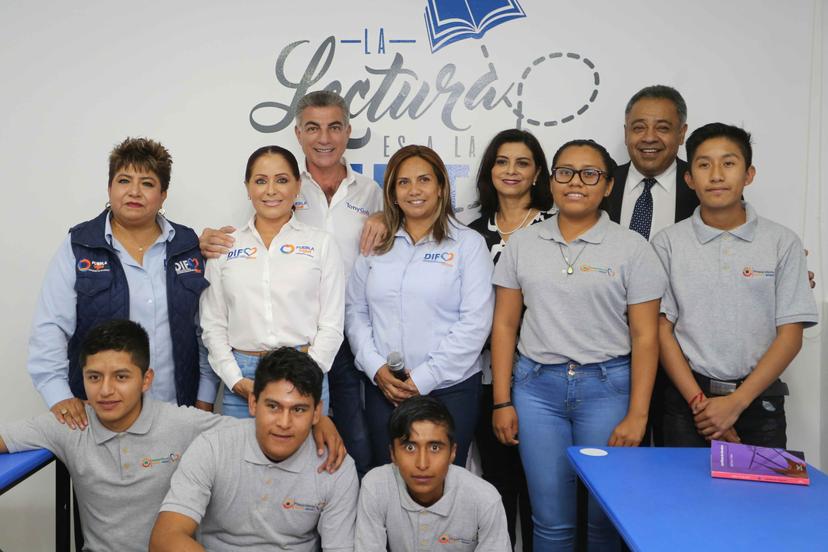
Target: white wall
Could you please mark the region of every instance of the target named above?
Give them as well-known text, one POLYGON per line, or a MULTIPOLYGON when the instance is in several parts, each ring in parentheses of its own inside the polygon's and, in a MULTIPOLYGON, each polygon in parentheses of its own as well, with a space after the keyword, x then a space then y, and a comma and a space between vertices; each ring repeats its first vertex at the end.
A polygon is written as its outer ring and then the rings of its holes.
MULTIPOLYGON (((802 236, 818 279, 817 296, 825 302, 827 213, 828 195, 822 192, 822 168, 828 160, 824 137, 828 122, 823 98, 828 86, 827 16, 823 0, 774 2, 700 0, 694 3, 520 0, 528 16, 490 30, 482 40, 463 40, 431 54, 422 24, 425 0, 320 2, 295 5, 257 0, 235 6, 204 2, 25 2, 6 0, 0 10, 0 107, 0 177, 4 181, 0 241, 5 257, 0 278, 0 347, 5 361, 0 383, 0 421, 30 416, 45 410, 25 371, 26 347, 32 311, 46 265, 69 226, 97 214, 106 200, 106 156, 113 145, 128 135, 154 136, 169 147, 175 160, 167 211, 171 219, 197 228, 244 221, 248 210, 241 184, 244 162, 254 147, 276 142, 298 151, 290 127, 274 135, 257 132, 248 120, 253 107, 263 101, 290 103, 294 93, 278 83, 273 70, 281 51, 293 41, 308 40, 287 57, 286 74, 296 80, 323 39, 336 36, 335 57, 316 89, 339 78, 347 91, 355 81, 370 79, 370 93, 352 103, 354 137, 372 130, 369 145, 348 153, 349 162, 364 163, 368 174, 392 154, 401 135, 407 143, 433 141, 434 147, 463 175, 456 179, 458 205, 465 208, 475 200, 470 186, 482 150, 495 131, 515 125, 516 117, 504 103, 491 110, 465 108, 463 95, 453 105, 444 93, 420 118, 384 116, 372 121, 364 108, 384 78, 366 69, 387 70, 397 52, 404 57, 404 68, 415 73, 396 80, 384 101, 375 102, 383 112, 407 81, 415 93, 427 82, 433 99, 438 72, 448 64, 456 66, 451 82, 463 84, 464 92, 494 64, 498 78, 491 86, 497 99, 514 83, 508 96, 514 101, 521 81, 526 117, 557 121, 587 102, 590 109, 568 123, 534 129, 551 157, 557 145, 574 137, 592 137, 606 144, 621 162, 626 160, 622 139, 623 107, 630 95, 644 85, 662 83, 677 86, 688 100, 690 129, 715 119, 743 125, 754 133, 757 179, 746 195, 760 212, 793 228, 802 236), (591 60, 600 76, 597 99, 589 104, 594 74, 582 61, 564 57, 531 64, 552 52, 576 53, 591 60), (447 129, 440 112, 447 104, 457 125, 465 130, 447 129), (380 28, 386 37, 386 54, 377 53, 380 28), (367 32, 369 45, 343 43, 342 39, 363 39, 367 32), (390 44, 391 39, 414 39, 414 44, 390 44), (526 79, 520 78, 526 67, 534 67, 526 79), (485 45, 490 58, 484 59, 480 46, 485 45)), ((790 370, 789 443, 819 466, 828 463, 828 382, 820 367, 828 361, 828 338, 818 329, 808 331, 804 349, 790 370)), ((51 474, 36 477, 0 499, 0 550, 48 550, 51 546, 51 474)), ((281 117, 274 111, 255 115, 260 123, 272 123, 281 117)))

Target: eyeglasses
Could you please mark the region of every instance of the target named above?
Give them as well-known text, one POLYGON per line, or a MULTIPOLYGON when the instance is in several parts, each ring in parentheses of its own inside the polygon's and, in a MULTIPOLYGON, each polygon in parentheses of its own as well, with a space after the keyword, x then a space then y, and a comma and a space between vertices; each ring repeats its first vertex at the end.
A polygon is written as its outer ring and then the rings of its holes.
POLYGON ((572 181, 576 173, 584 185, 592 186, 597 185, 602 175, 607 175, 607 172, 592 168, 586 168, 578 170, 570 168, 561 167, 550 170, 555 181, 562 184, 566 184, 572 181))

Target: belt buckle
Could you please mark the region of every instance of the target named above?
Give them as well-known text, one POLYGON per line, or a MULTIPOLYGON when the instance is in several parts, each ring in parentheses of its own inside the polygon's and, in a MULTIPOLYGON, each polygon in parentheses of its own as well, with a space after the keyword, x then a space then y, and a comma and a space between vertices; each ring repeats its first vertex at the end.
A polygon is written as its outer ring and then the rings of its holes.
POLYGON ((730 394, 734 392, 737 387, 736 383, 722 381, 710 378, 710 392, 712 395, 725 396, 730 394))

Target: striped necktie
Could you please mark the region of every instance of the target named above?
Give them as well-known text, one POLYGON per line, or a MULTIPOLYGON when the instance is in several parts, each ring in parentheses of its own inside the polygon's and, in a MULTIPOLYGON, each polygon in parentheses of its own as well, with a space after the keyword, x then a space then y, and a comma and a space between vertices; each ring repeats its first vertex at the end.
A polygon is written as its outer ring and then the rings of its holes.
POLYGON ((642 180, 644 188, 641 194, 636 201, 629 227, 632 230, 641 234, 644 238, 649 240, 652 222, 653 210, 653 199, 651 189, 658 182, 653 178, 646 178, 642 180))

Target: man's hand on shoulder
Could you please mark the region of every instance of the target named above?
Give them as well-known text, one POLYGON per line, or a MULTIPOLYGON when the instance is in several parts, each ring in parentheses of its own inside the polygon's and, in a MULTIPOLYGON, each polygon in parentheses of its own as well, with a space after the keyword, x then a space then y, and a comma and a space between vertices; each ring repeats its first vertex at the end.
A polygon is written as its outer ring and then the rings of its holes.
POLYGON ((365 221, 362 232, 360 242, 360 251, 362 255, 367 256, 371 255, 374 251, 385 238, 388 232, 388 230, 385 224, 383 212, 380 211, 369 216, 365 221))
POLYGON ((234 226, 224 226, 218 230, 205 227, 199 239, 199 245, 202 255, 207 259, 215 259, 228 252, 233 245, 235 240, 230 234, 236 230, 234 226))

